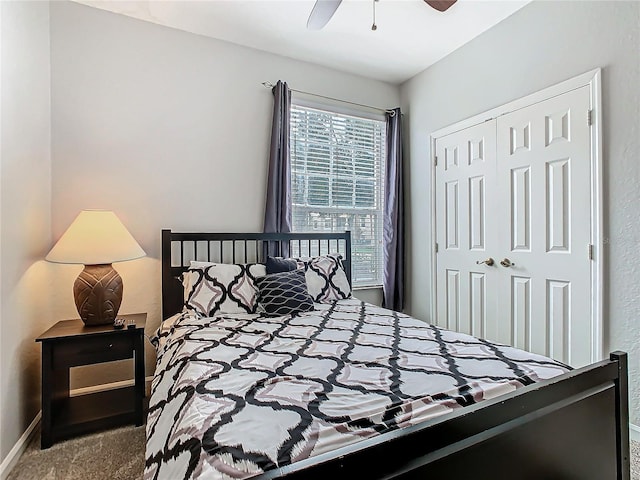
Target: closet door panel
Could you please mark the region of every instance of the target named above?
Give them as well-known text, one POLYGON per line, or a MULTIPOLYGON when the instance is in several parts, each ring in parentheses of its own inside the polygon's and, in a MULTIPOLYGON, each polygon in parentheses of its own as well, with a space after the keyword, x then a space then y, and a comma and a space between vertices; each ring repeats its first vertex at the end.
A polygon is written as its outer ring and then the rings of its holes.
POLYGON ((436 143, 436 239, 439 249, 436 258, 436 324, 449 329, 484 337, 495 338, 497 334, 495 320, 495 301, 491 299, 494 295, 496 265, 490 266, 481 262, 495 255, 488 246, 497 242, 494 237, 496 225, 491 215, 495 209, 495 179, 496 137, 495 122, 486 122, 438 139, 436 143))
POLYGON ((591 261, 588 254, 591 228, 590 212, 591 186, 590 128, 587 122, 590 95, 587 86, 497 118, 497 204, 501 207, 497 244, 499 260, 508 259, 507 266, 500 265, 499 288, 499 337, 501 341, 578 366, 590 363, 592 342, 591 335, 591 261))

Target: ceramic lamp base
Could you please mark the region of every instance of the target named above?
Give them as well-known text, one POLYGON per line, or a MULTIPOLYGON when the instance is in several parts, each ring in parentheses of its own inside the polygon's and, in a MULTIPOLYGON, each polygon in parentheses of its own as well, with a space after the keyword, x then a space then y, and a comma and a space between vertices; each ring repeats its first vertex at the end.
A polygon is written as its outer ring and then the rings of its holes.
POLYGON ((116 317, 121 304, 123 292, 123 285, 121 277, 109 263, 99 265, 86 265, 76 280, 73 289, 76 306, 82 320, 87 325, 103 325, 113 323, 116 317))

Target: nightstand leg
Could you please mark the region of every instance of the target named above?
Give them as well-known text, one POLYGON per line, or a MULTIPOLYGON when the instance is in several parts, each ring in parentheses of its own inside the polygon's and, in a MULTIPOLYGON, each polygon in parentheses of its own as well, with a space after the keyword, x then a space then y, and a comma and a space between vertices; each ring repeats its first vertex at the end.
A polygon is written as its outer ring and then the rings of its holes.
POLYGON ((42 398, 41 442, 41 449, 45 449, 52 446, 52 389, 52 350, 51 345, 47 343, 43 343, 42 348, 42 382, 41 386, 42 398))
POLYGON ((42 410, 41 433, 41 448, 44 449, 52 446, 54 438, 53 412, 55 406, 69 398, 69 370, 67 367, 55 369, 53 364, 54 346, 45 341, 42 348, 43 361, 42 362, 42 410))
POLYGON ((145 394, 145 371, 143 334, 142 332, 138 335, 136 335, 134 348, 135 350, 135 425, 140 427, 144 422, 143 405, 145 394))

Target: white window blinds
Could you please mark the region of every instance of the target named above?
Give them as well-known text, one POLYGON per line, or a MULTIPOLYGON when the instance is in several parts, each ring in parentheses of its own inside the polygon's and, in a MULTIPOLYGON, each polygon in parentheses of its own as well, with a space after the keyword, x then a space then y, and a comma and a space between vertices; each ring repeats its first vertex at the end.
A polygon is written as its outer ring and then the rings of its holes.
POLYGON ((383 270, 383 207, 385 144, 385 121, 356 117, 298 105, 291 105, 291 139, 292 224, 293 232, 329 232, 350 230, 352 237, 352 277, 354 286, 373 286, 382 284, 383 270))

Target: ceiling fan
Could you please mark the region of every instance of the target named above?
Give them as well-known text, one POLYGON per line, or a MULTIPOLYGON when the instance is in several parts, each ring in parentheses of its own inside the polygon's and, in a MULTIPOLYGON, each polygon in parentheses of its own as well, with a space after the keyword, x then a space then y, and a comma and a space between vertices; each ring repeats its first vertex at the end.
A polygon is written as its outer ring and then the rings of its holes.
MULTIPOLYGON (((343 0, 317 0, 312 10, 307 23, 307 28, 314 30, 320 30, 327 24, 334 14, 343 0)), ((441 12, 445 11, 453 5, 458 0, 424 0, 429 6, 441 12)))

